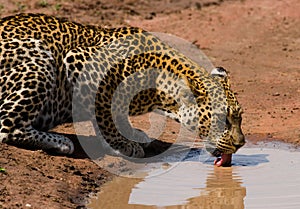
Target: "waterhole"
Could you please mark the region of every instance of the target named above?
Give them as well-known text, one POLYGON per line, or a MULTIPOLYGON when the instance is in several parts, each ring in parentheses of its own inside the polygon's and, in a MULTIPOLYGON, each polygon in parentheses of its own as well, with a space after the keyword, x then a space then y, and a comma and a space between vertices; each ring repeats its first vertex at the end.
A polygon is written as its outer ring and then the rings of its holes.
POLYGON ((97 196, 92 198, 88 208, 93 209, 146 209, 150 208, 183 209, 187 208, 220 209, 239 209, 248 208, 262 209, 266 208, 279 209, 300 208, 300 151, 285 144, 281 143, 262 143, 255 145, 251 145, 241 149, 233 157, 232 167, 219 167, 213 166, 213 162, 214 158, 209 158, 202 162, 197 161, 197 154, 202 152, 192 151, 183 162, 178 163, 171 169, 166 169, 166 163, 162 164, 160 169, 166 171, 156 175, 150 175, 158 170, 151 170, 142 178, 117 177, 103 186, 97 196))

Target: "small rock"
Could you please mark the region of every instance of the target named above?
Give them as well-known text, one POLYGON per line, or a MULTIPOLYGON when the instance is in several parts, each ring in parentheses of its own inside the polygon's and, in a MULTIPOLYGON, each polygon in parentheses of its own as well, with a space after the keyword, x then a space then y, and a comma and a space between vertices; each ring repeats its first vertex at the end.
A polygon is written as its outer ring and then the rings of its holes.
POLYGON ((82 172, 78 170, 77 170, 73 172, 74 175, 83 176, 82 172))
POLYGON ((200 2, 196 2, 195 4, 195 8, 198 10, 201 10, 202 8, 202 4, 200 2))

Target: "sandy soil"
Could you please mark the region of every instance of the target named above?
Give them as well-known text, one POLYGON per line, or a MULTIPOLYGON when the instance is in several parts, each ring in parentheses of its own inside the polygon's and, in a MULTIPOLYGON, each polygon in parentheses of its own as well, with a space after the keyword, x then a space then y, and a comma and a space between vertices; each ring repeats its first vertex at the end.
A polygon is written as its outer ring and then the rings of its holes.
MULTIPOLYGON (((296 144, 300 144, 300 48, 300 2, 296 0, 203 0, 199 1, 193 0, 160 0, 148 1, 126 0, 65 0, 24 0, 14 1, 0 0, 0 13, 1 17, 21 12, 40 12, 58 16, 67 17, 74 21, 89 24, 98 24, 108 27, 114 27, 126 25, 138 26, 151 31, 170 33, 178 36, 196 44, 211 60, 216 66, 221 65, 230 71, 233 89, 237 92, 237 96, 244 109, 243 129, 248 140, 279 140, 296 144)), ((71 157, 54 156, 40 151, 30 151, 0 144, 0 168, 5 168, 5 172, 0 171, 0 208, 84 208, 88 193, 100 191, 102 183, 110 179, 112 175, 98 167, 85 156, 78 145, 78 151, 71 157)), ((178 125, 170 123, 163 138, 167 139, 176 133, 178 125)), ((71 123, 54 130, 60 132, 70 134, 74 133, 71 123)), ((147 117, 139 117, 135 122, 141 126, 147 123, 147 117)), ((77 140, 73 134, 72 139, 77 140)))

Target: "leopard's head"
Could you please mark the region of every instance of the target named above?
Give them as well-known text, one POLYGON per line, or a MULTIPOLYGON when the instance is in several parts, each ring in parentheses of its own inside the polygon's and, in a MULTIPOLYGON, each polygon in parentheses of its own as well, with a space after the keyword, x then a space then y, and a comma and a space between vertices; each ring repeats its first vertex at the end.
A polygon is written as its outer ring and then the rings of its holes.
MULTIPOLYGON (((215 122, 212 118, 211 133, 209 139, 209 144, 211 145, 208 149, 212 154, 217 157, 221 157, 219 164, 225 164, 231 162, 231 154, 235 153, 237 150, 245 144, 245 138, 241 128, 242 122, 242 115, 243 111, 239 103, 236 98, 235 94, 231 91, 229 79, 227 73, 225 69, 221 67, 218 67, 211 71, 211 77, 220 84, 222 90, 221 94, 223 99, 218 98, 214 98, 217 104, 216 105, 217 109, 216 114, 217 115, 215 122), (223 106, 222 102, 227 102, 223 106), (221 130, 222 134, 217 132, 221 130), (218 105, 221 104, 221 106, 218 105)), ((217 93, 212 96, 216 97, 221 96, 217 93)))

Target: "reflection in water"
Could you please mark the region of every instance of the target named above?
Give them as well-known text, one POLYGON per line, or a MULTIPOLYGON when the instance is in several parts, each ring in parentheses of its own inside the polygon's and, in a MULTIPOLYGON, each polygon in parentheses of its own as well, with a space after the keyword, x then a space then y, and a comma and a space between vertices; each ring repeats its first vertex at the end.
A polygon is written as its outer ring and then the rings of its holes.
MULTIPOLYGON (((130 205, 128 203, 131 190, 141 179, 130 178, 122 177, 118 177, 104 186, 101 190, 102 191, 98 194, 97 199, 92 199, 92 200, 91 204, 87 207, 94 209, 130 209, 134 208, 130 205)), ((136 208, 147 208, 145 207, 133 207, 136 208)))
POLYGON ((215 167, 213 172, 209 174, 207 178, 205 191, 203 191, 199 197, 191 198, 189 202, 190 207, 185 208, 202 208, 209 209, 207 208, 218 209, 218 208, 243 209, 244 207, 244 198, 246 195, 246 188, 242 186, 241 177, 234 173, 232 168, 221 168, 215 167))
POLYGON ((112 181, 106 184, 96 198, 92 198, 89 208, 94 209, 154 209, 158 208, 171 209, 217 209, 270 208, 274 209, 279 208, 299 208, 300 204, 300 195, 299 191, 300 181, 300 152, 276 149, 248 148, 243 148, 233 159, 233 166, 229 168, 215 167, 210 163, 195 161, 194 160, 182 162, 167 172, 157 175, 152 175, 150 170, 147 177, 138 179, 134 178, 117 177, 112 181))
POLYGON ((204 208, 206 209, 211 208, 216 209, 221 208, 240 209, 244 208, 243 200, 246 194, 246 188, 242 186, 241 177, 234 173, 234 168, 222 168, 210 166, 205 166, 197 162, 183 162, 173 169, 166 173, 152 177, 141 179, 121 177, 117 177, 112 181, 106 184, 98 195, 97 199, 93 199, 89 207, 95 209, 140 209, 155 208, 178 209, 189 208, 194 209, 204 208))
POLYGON ((200 168, 197 173, 194 172, 190 173, 191 176, 187 173, 189 168, 197 166, 196 163, 185 163, 185 166, 179 166, 181 171, 177 173, 176 168, 165 174, 149 178, 141 179, 119 177, 104 186, 96 199, 93 199, 89 207, 95 209, 143 209, 152 208, 181 209, 185 208, 194 209, 204 208, 206 209, 211 208, 216 209, 221 208, 240 209, 244 209, 243 200, 246 194, 246 189, 241 184, 240 177, 233 173, 233 168, 212 168, 206 179, 200 177, 206 175, 204 171, 208 169, 201 169, 200 168), (177 175, 183 171, 186 173, 186 177, 177 175), (203 172, 202 174, 198 172, 203 172), (199 178, 195 174, 197 174, 199 178))

